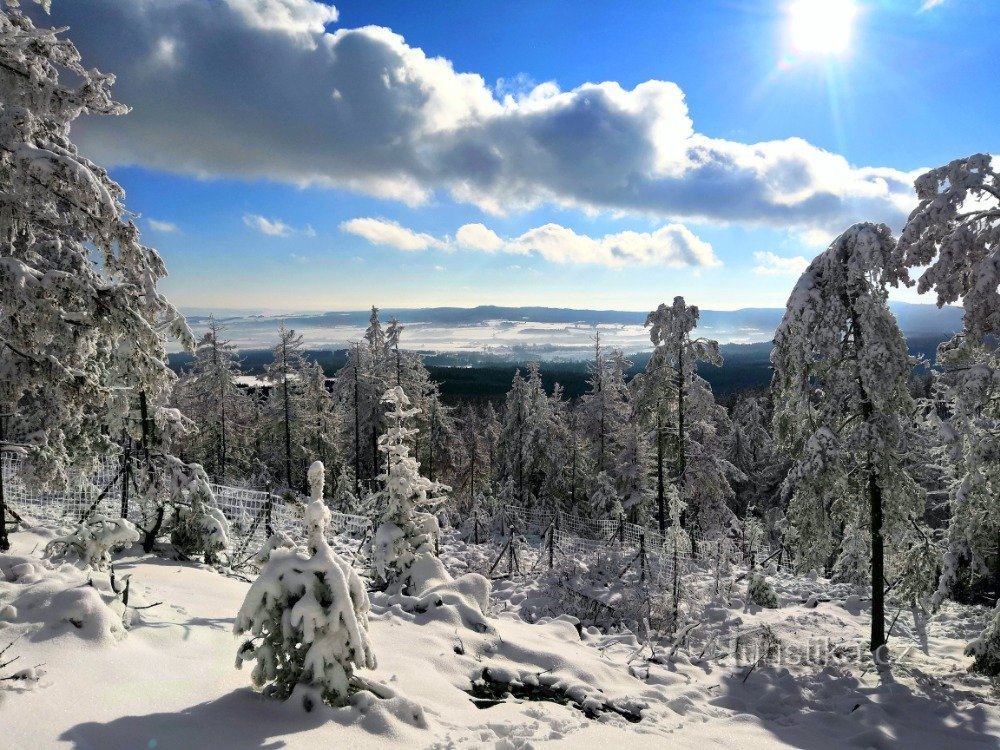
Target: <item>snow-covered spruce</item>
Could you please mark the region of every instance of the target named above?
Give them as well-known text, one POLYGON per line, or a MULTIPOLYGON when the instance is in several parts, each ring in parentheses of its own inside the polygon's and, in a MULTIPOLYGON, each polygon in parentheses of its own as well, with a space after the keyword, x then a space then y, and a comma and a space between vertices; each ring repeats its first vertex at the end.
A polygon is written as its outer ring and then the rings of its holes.
POLYGON ((171 534, 171 542, 184 554, 202 554, 206 564, 215 564, 218 553, 226 550, 229 545, 229 526, 225 517, 216 505, 214 497, 206 475, 199 465, 183 465, 186 470, 175 474, 175 481, 181 483, 173 494, 181 496, 186 500, 186 504, 177 504, 178 517, 171 534))
POLYGON ((45 556, 52 557, 73 554, 77 556, 84 567, 104 571, 111 563, 111 551, 118 547, 126 547, 140 540, 140 534, 132 523, 125 519, 95 514, 83 521, 70 533, 52 540, 46 545, 45 556))
MULTIPOLYGON (((698 374, 698 362, 721 366, 723 362, 717 341, 694 336, 700 315, 698 306, 687 305, 683 297, 676 296, 671 306, 663 303, 648 314, 645 324, 650 330, 650 339, 654 348, 644 373, 633 381, 642 401, 656 416, 658 441, 662 442, 675 484, 686 506, 686 525, 705 533, 714 534, 729 528, 733 515, 730 504, 734 496, 733 483, 746 480, 745 475, 726 458, 727 447, 724 437, 733 430, 727 410, 715 402, 710 384, 698 374), (666 424, 676 425, 673 439, 666 439, 666 424)), ((657 504, 665 503, 667 498, 658 491, 657 504)), ((666 507, 657 507, 657 514, 666 513, 666 507)))
MULTIPOLYGON (((113 100, 110 89, 115 77, 85 66, 74 44, 61 36, 62 29, 39 28, 12 2, 4 2, 0 14, 0 273, 0 409, 6 416, 4 441, 25 447, 29 455, 26 477, 34 487, 65 480, 71 459, 78 470, 108 454, 125 429, 131 400, 141 393, 156 403, 175 379, 166 364, 165 343, 171 337, 188 349, 195 343, 185 321, 156 287, 167 271, 157 251, 142 244, 136 224, 124 204, 124 191, 103 169, 80 154, 71 139, 71 125, 82 112, 92 116, 125 114, 127 108, 113 100)), ((3 500, 0 496, 0 550, 8 548, 3 500)))
POLYGON ((411 568, 420 557, 434 557, 435 542, 439 531, 436 517, 420 508, 430 508, 441 502, 442 498, 434 495, 449 489, 424 477, 419 473, 419 464, 409 453, 408 441, 418 430, 406 427, 406 421, 417 413, 416 409, 409 408, 410 402, 402 388, 398 386, 386 390, 382 401, 390 406, 387 415, 392 425, 379 440, 379 448, 388 458, 388 473, 380 477, 385 483, 385 508, 375 533, 372 550, 376 574, 390 593, 413 593, 416 588, 411 568))
POLYGON ((867 530, 870 544, 872 603, 871 649, 875 651, 885 643, 885 563, 911 542, 912 519, 923 515, 925 496, 910 474, 907 457, 914 404, 907 385, 913 367, 904 338, 887 303, 888 287, 907 282, 907 271, 895 255, 896 243, 889 228, 883 224, 861 223, 850 227, 808 265, 791 293, 783 319, 775 334, 773 354, 774 433, 794 462, 782 489, 789 502, 786 541, 796 553, 796 566, 801 570, 822 567, 837 550, 837 529, 842 526, 857 529, 846 537, 856 549, 861 528, 867 530))
POLYGON ((974 657, 974 661, 971 670, 977 673, 1000 679, 1000 604, 995 611, 993 618, 978 638, 969 643, 965 651, 966 655, 974 657))
POLYGON ((376 660, 368 635, 369 599, 360 578, 350 565, 330 548, 324 535, 331 514, 322 501, 324 472, 323 462, 316 461, 308 469, 312 501, 307 505, 308 549, 304 552, 282 548, 273 550, 265 567, 248 592, 235 621, 234 634, 250 636, 239 648, 236 665, 253 660, 252 682, 268 695, 284 700, 295 697, 307 712, 322 703, 342 706, 357 687, 355 668, 375 669, 376 660))
POLYGON ((262 565, 268 561, 273 551, 277 549, 282 549, 295 550, 297 546, 294 539, 286 532, 278 530, 267 539, 262 547, 251 560, 255 565, 262 565))
POLYGON ((749 601, 762 607, 773 609, 778 608, 779 604, 776 593, 772 585, 768 581, 763 572, 759 570, 755 570, 751 574, 748 587, 748 597, 749 601))

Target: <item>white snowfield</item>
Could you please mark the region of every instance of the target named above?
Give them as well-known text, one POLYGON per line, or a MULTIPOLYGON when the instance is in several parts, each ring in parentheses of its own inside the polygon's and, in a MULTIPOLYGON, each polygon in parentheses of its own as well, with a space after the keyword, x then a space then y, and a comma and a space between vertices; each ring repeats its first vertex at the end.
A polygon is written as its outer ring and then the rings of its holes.
MULTIPOLYGON (((715 595, 713 575, 691 576, 690 588, 702 592, 689 647, 646 646, 632 633, 603 634, 568 617, 551 617, 558 605, 556 576, 495 583, 486 633, 467 608, 481 592, 456 597, 457 586, 419 599, 373 594, 369 633, 378 664, 358 674, 396 695, 381 699, 362 692, 350 706, 304 712, 300 706, 269 700, 251 690, 248 671, 233 668, 238 644, 231 628, 249 585, 200 564, 176 562, 134 550, 116 555, 116 576, 131 575, 130 605, 149 609, 129 609, 130 629, 121 626, 121 606, 109 593, 108 573, 83 572, 66 563, 42 561, 41 551, 56 529, 40 528, 12 535, 13 550, 0 556, 0 648, 19 638, 0 661, 21 657, 0 675, 39 664, 37 681, 0 681, 0 749, 61 748, 84 750, 142 749, 411 748, 711 748, 1000 748, 1000 708, 986 681, 969 674, 962 648, 985 625, 986 609, 949 605, 921 629, 904 610, 890 635, 890 648, 899 659, 889 676, 859 662, 751 667, 724 657, 733 636, 771 625, 785 647, 795 641, 864 648, 868 614, 862 599, 822 579, 771 575, 782 606, 766 611, 743 603, 747 582, 735 582, 725 596, 715 595), (485 672, 493 679, 524 686, 547 686, 564 693, 571 704, 510 698, 480 709, 466 692, 485 672), (633 724, 623 714, 642 715, 633 724)), ((441 557, 453 574, 481 568, 494 548, 446 540, 441 557)))

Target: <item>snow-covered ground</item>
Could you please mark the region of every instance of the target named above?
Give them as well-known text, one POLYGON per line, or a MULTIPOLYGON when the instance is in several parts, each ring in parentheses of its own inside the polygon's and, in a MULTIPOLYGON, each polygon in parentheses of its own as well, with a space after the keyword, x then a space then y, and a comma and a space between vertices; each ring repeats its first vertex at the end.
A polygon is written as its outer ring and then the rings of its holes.
MULTIPOLYGON (((737 570, 688 576, 687 616, 700 623, 675 649, 668 638, 647 639, 645 628, 600 630, 557 612, 575 606, 560 593, 562 585, 591 586, 584 594, 616 604, 614 581, 604 586, 578 569, 575 578, 548 573, 529 580, 495 582, 486 632, 447 600, 422 612, 373 593, 370 632, 379 666, 363 676, 384 686, 396 697, 306 713, 299 707, 265 699, 250 689, 248 672, 234 669, 237 642, 231 628, 249 584, 202 565, 131 551, 116 556, 116 577, 131 576, 129 605, 155 607, 129 611, 130 628, 121 627, 121 606, 110 593, 107 573, 83 573, 71 565, 42 561, 41 552, 54 530, 41 528, 12 535, 14 549, 0 557, 0 648, 19 638, 0 661, 19 656, 0 676, 38 664, 38 680, 0 682, 0 748, 147 748, 478 747, 650 747, 971 748, 1000 748, 1000 708, 986 681, 969 674, 962 648, 986 623, 986 609, 950 605, 922 626, 908 610, 900 613, 889 639, 896 661, 891 673, 880 673, 862 658, 869 617, 863 595, 820 579, 771 576, 782 606, 769 610, 745 604, 746 580, 736 581, 737 570), (566 696, 559 702, 511 698, 481 709, 467 691, 482 679, 512 683, 515 695, 547 692, 566 696), (764 627, 777 638, 770 665, 753 666, 764 627), (745 659, 732 656, 738 635, 745 659)), ((494 548, 450 541, 441 555, 453 574, 482 569, 494 548)))

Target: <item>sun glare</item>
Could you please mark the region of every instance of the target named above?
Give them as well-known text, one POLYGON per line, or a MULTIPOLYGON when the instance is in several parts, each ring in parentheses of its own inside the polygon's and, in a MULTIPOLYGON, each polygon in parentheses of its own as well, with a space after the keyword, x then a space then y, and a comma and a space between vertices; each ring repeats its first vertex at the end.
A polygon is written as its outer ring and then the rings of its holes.
POLYGON ((836 55, 844 53, 850 44, 852 28, 857 9, 852 0, 796 0, 789 6, 788 15, 789 31, 793 48, 796 52, 823 55, 836 55))

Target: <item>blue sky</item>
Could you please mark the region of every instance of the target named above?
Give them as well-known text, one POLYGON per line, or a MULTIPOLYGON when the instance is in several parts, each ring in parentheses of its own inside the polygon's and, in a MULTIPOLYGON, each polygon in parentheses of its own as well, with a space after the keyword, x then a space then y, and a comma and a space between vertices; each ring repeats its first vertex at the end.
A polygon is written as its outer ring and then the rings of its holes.
POLYGON ((790 2, 372 2, 323 5, 313 0, 180 0, 141 4, 125 0, 54 0, 53 24, 67 25, 87 64, 118 74, 117 94, 134 112, 110 122, 85 117, 74 131, 82 149, 121 181, 147 241, 161 251, 171 273, 162 288, 181 306, 283 310, 361 309, 369 306, 538 305, 645 310, 678 293, 709 309, 783 305, 803 260, 855 220, 883 220, 898 230, 914 200, 909 189, 916 172, 977 151, 1000 153, 1000 78, 996 74, 1000 4, 992 0, 828 0, 854 14, 846 47, 838 54, 807 47, 829 42, 828 19, 810 42, 789 19, 816 12, 790 2))

